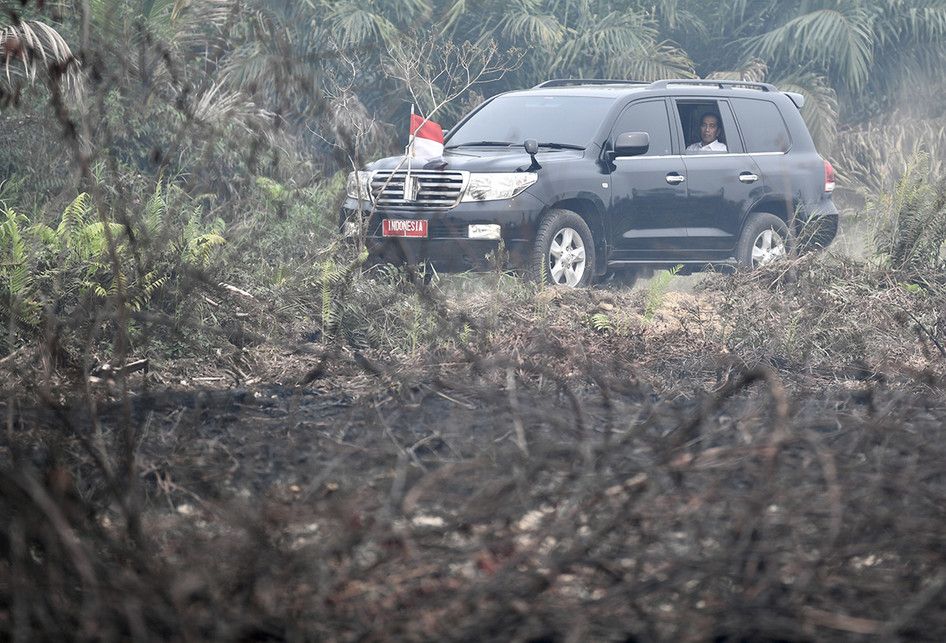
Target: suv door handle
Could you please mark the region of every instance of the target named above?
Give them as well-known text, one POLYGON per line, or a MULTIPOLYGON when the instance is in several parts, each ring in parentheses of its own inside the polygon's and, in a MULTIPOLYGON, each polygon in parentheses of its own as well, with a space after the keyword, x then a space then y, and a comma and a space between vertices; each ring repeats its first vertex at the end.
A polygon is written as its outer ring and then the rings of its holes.
POLYGON ((738 178, 741 182, 746 183, 752 183, 758 180, 759 177, 757 175, 750 172, 741 172, 738 178))
POLYGON ((675 173, 670 173, 666 175, 666 183, 673 185, 677 185, 684 182, 687 178, 685 176, 675 173))

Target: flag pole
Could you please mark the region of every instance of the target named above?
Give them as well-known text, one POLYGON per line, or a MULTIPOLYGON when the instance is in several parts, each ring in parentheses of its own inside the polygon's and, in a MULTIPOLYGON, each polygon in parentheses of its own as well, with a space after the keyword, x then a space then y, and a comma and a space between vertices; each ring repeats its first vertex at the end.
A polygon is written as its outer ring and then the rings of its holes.
POLYGON ((413 103, 411 103, 411 111, 409 129, 409 138, 407 147, 405 153, 407 157, 407 168, 404 180, 403 197, 406 201, 408 199, 411 169, 411 159, 413 151, 412 145, 413 147, 414 139, 416 134, 413 130, 413 117, 415 112, 413 103))

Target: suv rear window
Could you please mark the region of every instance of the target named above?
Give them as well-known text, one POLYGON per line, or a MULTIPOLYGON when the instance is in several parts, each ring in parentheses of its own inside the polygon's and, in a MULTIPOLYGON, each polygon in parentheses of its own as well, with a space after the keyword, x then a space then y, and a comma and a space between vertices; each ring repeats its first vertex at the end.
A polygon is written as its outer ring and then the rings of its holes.
POLYGON ((791 139, 786 126, 778 109, 773 103, 763 100, 757 100, 739 98, 730 100, 746 144, 747 151, 751 153, 772 152, 787 152, 791 145, 791 139))
POLYGON ((608 97, 566 96, 506 95, 497 97, 479 110, 449 136, 447 147, 453 147, 485 141, 519 144, 530 138, 540 143, 555 143, 585 147, 592 139, 615 99, 608 97))

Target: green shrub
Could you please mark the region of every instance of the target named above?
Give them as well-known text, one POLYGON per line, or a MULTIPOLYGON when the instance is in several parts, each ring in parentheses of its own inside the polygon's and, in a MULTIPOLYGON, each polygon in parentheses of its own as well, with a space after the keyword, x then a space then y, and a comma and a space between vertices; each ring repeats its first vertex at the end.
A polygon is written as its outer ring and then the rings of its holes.
POLYGON ((280 183, 274 179, 258 177, 252 190, 248 190, 245 196, 227 203, 228 231, 227 265, 232 266, 233 279, 267 289, 274 289, 277 293, 300 287, 303 283, 319 281, 321 261, 334 250, 340 239, 337 229, 338 200, 344 186, 344 175, 337 176, 305 186, 280 183))
POLYGON ((199 207, 171 211, 168 198, 160 183, 147 202, 139 222, 122 224, 102 217, 87 193, 81 193, 64 209, 54 227, 41 222, 36 222, 10 208, 5 209, 0 230, 0 322, 14 330, 9 348, 38 335, 46 315, 68 322, 70 329, 84 336, 95 324, 109 324, 110 311, 121 305, 133 312, 150 308, 175 308, 179 302, 160 301, 160 296, 192 272, 209 268, 224 241, 222 221, 203 224, 199 207))
POLYGON ((654 315, 659 308, 674 278, 683 268, 682 264, 678 264, 670 269, 658 271, 653 277, 647 288, 647 292, 643 314, 645 320, 649 321, 653 319, 654 315))
POLYGON ((895 270, 919 274, 928 274, 940 272, 943 266, 946 240, 946 179, 933 180, 930 156, 920 153, 911 160, 892 193, 882 195, 870 204, 871 217, 876 221, 875 240, 876 251, 884 260, 887 265, 895 270))

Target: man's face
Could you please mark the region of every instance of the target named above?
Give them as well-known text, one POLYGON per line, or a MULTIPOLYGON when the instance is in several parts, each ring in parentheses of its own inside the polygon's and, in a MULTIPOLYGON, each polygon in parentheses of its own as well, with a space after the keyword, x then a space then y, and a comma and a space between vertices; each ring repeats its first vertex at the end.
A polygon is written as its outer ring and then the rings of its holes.
POLYGON ((718 138, 719 123, 716 117, 711 115, 703 116, 700 128, 701 140, 704 145, 711 143, 718 138))

